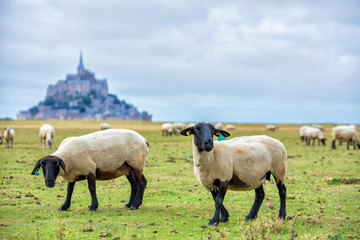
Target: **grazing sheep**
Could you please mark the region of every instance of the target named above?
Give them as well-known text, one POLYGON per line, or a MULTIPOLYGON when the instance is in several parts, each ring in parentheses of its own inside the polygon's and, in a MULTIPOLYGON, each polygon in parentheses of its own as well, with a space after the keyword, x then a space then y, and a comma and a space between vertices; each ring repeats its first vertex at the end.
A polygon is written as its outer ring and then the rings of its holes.
POLYGON ((347 148, 349 151, 349 146, 350 142, 353 142, 353 146, 355 150, 357 145, 359 149, 360 147, 360 139, 358 134, 356 130, 357 129, 352 126, 337 126, 332 129, 332 135, 333 139, 332 144, 332 149, 336 149, 336 147, 335 143, 337 139, 340 142, 347 142, 347 148))
POLYGON ((3 137, 0 131, 0 143, 1 145, 3 141, 3 137))
POLYGON ((267 125, 266 127, 267 131, 272 131, 275 132, 278 128, 279 130, 279 127, 274 125, 267 125))
POLYGON ((320 145, 320 140, 324 146, 325 144, 325 139, 321 130, 317 128, 313 127, 309 127, 305 129, 304 134, 304 135, 306 139, 306 145, 310 145, 311 139, 313 139, 313 144, 311 145, 314 145, 316 139, 318 139, 318 145, 320 145))
POLYGON ((6 148, 10 148, 9 143, 10 141, 11 143, 11 148, 13 148, 13 143, 15 136, 15 132, 13 128, 7 127, 6 129, 5 127, 4 137, 6 141, 6 148))
POLYGON ((215 126, 215 128, 220 129, 222 130, 223 128, 223 124, 221 123, 216 123, 215 126))
POLYGON ((304 140, 304 138, 306 143, 307 142, 307 138, 306 140, 305 137, 305 132, 308 127, 309 129, 309 126, 308 125, 302 126, 299 131, 300 136, 302 143, 304 140))
POLYGON ((179 133, 188 127, 187 126, 185 123, 177 122, 175 122, 173 125, 175 129, 175 133, 174 131, 175 134, 179 133))
POLYGON ((131 186, 131 192, 130 201, 124 207, 136 210, 142 203, 144 192, 147 182, 143 174, 144 165, 149 151, 148 149, 149 145, 145 138, 139 134, 131 130, 123 129, 110 129, 105 131, 100 131, 77 137, 70 137, 63 140, 56 152, 37 161, 31 174, 38 174, 38 169, 42 167, 45 179, 45 183, 47 187, 54 187, 56 178, 59 174, 68 183, 66 200, 59 210, 67 210, 70 206, 72 193, 76 182, 87 179, 88 185, 92 200, 89 210, 94 211, 98 208, 98 203, 96 193, 96 180, 111 180, 125 174, 131 186))
POLYGON ((163 123, 162 126, 162 136, 172 136, 173 132, 174 134, 176 130, 173 124, 169 123, 163 123))
POLYGON ((100 128, 102 130, 111 129, 112 127, 110 124, 106 123, 101 123, 100 128))
POLYGON ((312 124, 311 126, 319 129, 323 132, 324 131, 324 127, 322 125, 316 124, 312 124))
POLYGON ((229 125, 226 125, 226 129, 229 130, 234 130, 237 128, 233 125, 231 124, 227 124, 229 125))
POLYGON ((241 191, 246 191, 255 189, 255 200, 252 209, 245 219, 248 221, 256 218, 258 211, 265 196, 263 185, 266 180, 270 180, 271 173, 274 176, 280 196, 280 206, 279 217, 284 219, 286 216, 286 188, 284 184, 286 169, 287 154, 283 144, 279 141, 267 136, 259 136, 239 137, 229 140, 217 141, 213 141, 213 135, 218 136, 220 134, 226 137, 231 136, 228 132, 215 128, 212 124, 206 123, 199 123, 192 127, 188 128, 180 133, 185 136, 194 135, 193 140, 193 151, 194 171, 195 175, 203 186, 211 191, 215 204, 215 210, 214 217, 210 220, 209 225, 216 225, 220 222, 228 222, 229 214, 223 203, 227 189, 241 191))
POLYGON ((53 138, 54 138, 55 130, 53 126, 49 124, 43 124, 40 128, 39 132, 40 140, 40 148, 45 148, 45 146, 50 149, 52 148, 53 138))

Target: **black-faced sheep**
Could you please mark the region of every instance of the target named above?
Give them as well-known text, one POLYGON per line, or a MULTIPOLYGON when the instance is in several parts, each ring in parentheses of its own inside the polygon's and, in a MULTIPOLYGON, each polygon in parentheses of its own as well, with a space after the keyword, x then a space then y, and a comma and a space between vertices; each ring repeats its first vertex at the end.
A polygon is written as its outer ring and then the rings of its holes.
POLYGON ((53 126, 49 124, 43 124, 40 128, 39 132, 40 140, 40 148, 44 148, 46 147, 50 149, 52 148, 53 138, 54 138, 55 130, 53 126))
POLYGON ((353 142, 353 146, 355 150, 357 145, 359 149, 360 147, 360 139, 355 127, 353 126, 337 126, 332 129, 332 135, 333 139, 332 144, 332 149, 336 149, 336 147, 335 143, 337 139, 340 142, 347 142, 347 148, 349 151, 349 146, 350 142, 353 142))
POLYGON ((315 140, 318 139, 318 145, 320 145, 320 141, 324 146, 325 144, 325 139, 321 130, 317 128, 313 127, 309 127, 305 129, 304 134, 304 135, 306 139, 306 144, 309 145, 310 145, 311 139, 313 139, 313 145, 315 144, 315 140))
POLYGON ((11 142, 11 148, 13 148, 13 144, 15 136, 15 132, 13 128, 7 127, 9 128, 5 128, 4 135, 4 137, 6 141, 6 148, 10 148, 9 142, 11 142))
POLYGON ((194 171, 195 175, 203 186, 211 191, 215 204, 215 210, 214 217, 210 220, 209 225, 216 225, 220 222, 228 222, 229 214, 223 204, 224 199, 227 189, 241 191, 246 191, 255 189, 255 200, 251 210, 245 219, 248 221, 256 218, 259 209, 265 196, 263 185, 266 180, 270 180, 271 174, 275 178, 280 197, 280 203, 279 218, 286 218, 286 188, 284 184, 286 169, 287 155, 286 150, 282 143, 268 136, 259 136, 239 137, 229 140, 217 141, 213 141, 213 135, 218 136, 220 134, 226 137, 231 136, 228 132, 215 128, 212 124, 206 123, 199 123, 192 127, 188 128, 180 133, 185 136, 193 135, 193 151, 194 171))
POLYGON ((129 202, 124 206, 131 209, 137 209, 142 203, 144 192, 147 182, 143 174, 144 165, 149 151, 148 148, 149 144, 141 135, 131 130, 121 129, 108 129, 77 137, 70 137, 63 140, 56 152, 37 161, 32 173, 38 175, 38 170, 41 166, 45 179, 45 183, 47 187, 54 187, 57 176, 59 175, 68 183, 66 200, 59 210, 66 210, 70 207, 71 199, 75 183, 78 181, 87 179, 88 185, 92 200, 89 210, 95 211, 98 207, 98 202, 96 194, 96 180, 110 180, 126 174, 126 176, 131 185, 131 193, 129 202))
POLYGON ((267 125, 266 128, 267 131, 272 131, 275 132, 278 128, 279 130, 279 127, 274 125, 267 125))

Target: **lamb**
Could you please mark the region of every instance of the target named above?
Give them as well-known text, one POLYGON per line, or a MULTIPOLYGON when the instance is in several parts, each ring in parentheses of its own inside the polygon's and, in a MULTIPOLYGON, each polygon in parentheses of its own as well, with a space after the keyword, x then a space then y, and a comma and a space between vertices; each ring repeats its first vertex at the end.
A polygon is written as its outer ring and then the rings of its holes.
POLYGON ((38 175, 38 169, 42 168, 44 174, 46 187, 53 188, 58 174, 68 183, 66 200, 59 210, 66 210, 70 207, 73 190, 76 182, 87 179, 88 185, 92 200, 89 210, 96 211, 98 207, 98 202, 96 194, 96 180, 111 180, 125 174, 131 186, 131 193, 129 202, 124 207, 134 209, 138 209, 142 202, 144 192, 147 182, 143 174, 144 166, 149 150, 149 145, 146 139, 136 132, 131 130, 123 129, 109 129, 105 131, 99 131, 77 137, 69 137, 62 141, 58 149, 51 155, 43 157, 37 161, 31 175, 38 175))
POLYGON ((333 139, 332 144, 332 149, 336 149, 336 147, 335 143, 337 139, 340 142, 347 142, 347 148, 349 151, 349 146, 350 142, 353 142, 353 146, 355 150, 356 148, 355 143, 360 149, 360 139, 358 134, 356 130, 357 129, 352 126, 337 126, 332 129, 332 135, 333 139))
POLYGON ((195 175, 203 186, 211 191, 215 204, 215 212, 213 218, 210 220, 209 225, 217 225, 221 222, 227 222, 229 218, 229 214, 223 203, 227 189, 241 191, 246 191, 255 189, 255 200, 251 210, 244 220, 248 221, 256 218, 259 209, 265 196, 263 185, 266 180, 270 180, 271 174, 275 178, 280 198, 280 204, 279 217, 283 219, 286 217, 286 188, 284 183, 286 170, 287 155, 286 150, 281 142, 270 137, 262 135, 263 136, 236 137, 230 140, 217 141, 213 141, 213 135, 218 136, 220 134, 226 137, 231 136, 228 132, 215 128, 212 124, 206 123, 199 123, 192 127, 188 128, 181 132, 182 135, 187 136, 194 135, 193 140, 193 151, 194 171, 195 175))
POLYGON ((314 145, 316 139, 318 139, 318 144, 319 146, 321 141, 324 146, 325 144, 325 139, 321 130, 317 128, 313 127, 309 127, 304 130, 304 135, 306 138, 306 145, 310 145, 311 139, 313 139, 313 144, 311 145, 314 145))
POLYGON ((9 143, 10 141, 11 143, 11 148, 13 148, 13 143, 15 136, 15 132, 13 128, 7 127, 6 129, 5 127, 4 137, 6 141, 6 148, 10 148, 9 143))
POLYGON ((106 123, 101 123, 100 128, 102 130, 111 129, 112 127, 110 124, 106 123))
POLYGON ((305 139, 305 132, 308 127, 309 129, 309 126, 307 125, 303 126, 302 126, 299 131, 300 136, 302 143, 304 140, 304 138, 306 143, 307 142, 307 138, 305 139))
POLYGON ((175 133, 176 130, 173 124, 169 123, 163 123, 162 126, 162 136, 170 136, 174 133, 175 133))
POLYGON ((45 146, 50 149, 52 148, 53 138, 54 138, 55 130, 53 126, 49 124, 43 124, 40 128, 39 132, 40 140, 40 148, 45 148, 45 146))
POLYGON ((275 132, 278 128, 279 130, 279 127, 274 125, 267 125, 266 127, 267 131, 272 131, 275 132))

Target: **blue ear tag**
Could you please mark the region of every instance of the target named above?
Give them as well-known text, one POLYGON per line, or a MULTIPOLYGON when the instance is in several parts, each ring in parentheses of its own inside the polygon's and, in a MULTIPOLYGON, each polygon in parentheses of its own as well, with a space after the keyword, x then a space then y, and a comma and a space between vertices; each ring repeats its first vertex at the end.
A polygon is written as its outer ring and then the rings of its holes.
POLYGON ((219 132, 218 142, 219 141, 221 141, 226 139, 226 137, 225 137, 219 132))
POLYGON ((38 168, 37 170, 36 168, 35 175, 38 176, 39 176, 38 168))

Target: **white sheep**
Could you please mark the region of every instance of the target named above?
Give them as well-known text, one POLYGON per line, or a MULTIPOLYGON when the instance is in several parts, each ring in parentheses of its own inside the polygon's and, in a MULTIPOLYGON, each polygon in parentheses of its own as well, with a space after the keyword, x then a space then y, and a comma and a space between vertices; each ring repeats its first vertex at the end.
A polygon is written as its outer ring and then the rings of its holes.
POLYGON ((332 149, 336 149, 336 147, 335 143, 337 139, 340 142, 347 142, 347 148, 349 151, 349 146, 350 142, 353 142, 353 146, 355 150, 357 145, 359 149, 360 147, 360 141, 359 136, 354 126, 339 126, 332 128, 332 140, 333 138, 332 145, 332 149))
POLYGON ((180 122, 176 122, 174 123, 173 124, 173 125, 175 129, 175 134, 179 133, 188 127, 187 126, 185 123, 180 122))
POLYGON ((227 130, 234 130, 237 128, 235 126, 231 124, 227 124, 226 127, 227 130))
POLYGON ((305 132, 308 127, 309 129, 309 126, 307 125, 303 126, 299 129, 299 131, 300 136, 302 143, 304 140, 305 139, 305 142, 307 142, 307 138, 306 140, 305 137, 305 132))
POLYGON ((304 135, 306 139, 306 145, 310 145, 311 139, 313 139, 313 144, 311 145, 314 145, 316 139, 318 139, 318 144, 319 146, 321 141, 324 146, 325 144, 325 139, 321 130, 317 128, 313 127, 309 127, 305 129, 304 134, 304 135))
POLYGON ((275 132, 278 128, 279 130, 279 127, 274 125, 267 125, 266 127, 267 131, 272 131, 275 132))
POLYGON ((4 137, 6 141, 6 148, 10 148, 9 143, 10 141, 11 143, 11 148, 13 148, 13 144, 15 136, 15 132, 13 128, 7 127, 4 132, 4 137))
POLYGON ((324 131, 324 127, 322 125, 316 124, 312 124, 311 126, 319 129, 323 132, 324 131))
POLYGON ((54 138, 55 130, 53 126, 49 124, 43 124, 40 128, 39 132, 40 140, 40 148, 45 148, 45 146, 50 149, 52 148, 53 138, 54 138))
POLYGON ((101 131, 102 130, 111 129, 112 127, 110 124, 106 123, 101 123, 100 126, 101 131))
POLYGON ((223 124, 221 123, 216 123, 215 126, 215 128, 220 129, 222 130, 223 128, 223 124))
POLYGON ((162 126, 162 136, 171 136, 174 132, 175 134, 176 130, 173 124, 171 123, 163 123, 162 126))
POLYGON ((77 137, 69 137, 62 141, 58 149, 51 155, 44 157, 37 161, 33 170, 32 174, 38 175, 38 169, 42 167, 45 179, 45 183, 47 187, 54 187, 57 176, 60 175, 64 180, 68 182, 67 195, 65 202, 58 210, 66 210, 70 207, 71 199, 75 183, 78 181, 87 179, 88 183, 88 187, 91 194, 92 202, 88 210, 95 211, 98 207, 98 203, 96 193, 96 180, 110 180, 126 174, 126 176, 131 185, 131 194, 129 203, 124 206, 131 209, 137 209, 142 203, 144 192, 147 182, 143 174, 144 166, 149 150, 149 145, 145 138, 134 131, 125 129, 109 129, 104 131, 100 131, 77 137))
POLYGON ((188 128, 180 133, 185 136, 194 135, 193 140, 193 151, 194 171, 195 175, 203 186, 211 191, 215 204, 215 210, 214 217, 210 220, 209 225, 216 225, 220 222, 227 222, 229 215, 223 204, 224 199, 227 189, 241 191, 246 191, 255 189, 255 200, 252 209, 245 219, 248 221, 256 218, 257 214, 265 195, 263 188, 264 180, 270 180, 270 176, 273 175, 276 181, 280 197, 280 203, 279 218, 285 218, 286 214, 286 188, 284 184, 286 169, 287 155, 286 150, 282 143, 279 141, 267 136, 259 136, 239 137, 229 140, 217 141, 213 141, 213 135, 218 136, 220 132, 225 137, 231 136, 228 132, 215 128, 212 124, 206 123, 199 123, 192 127, 188 128))

